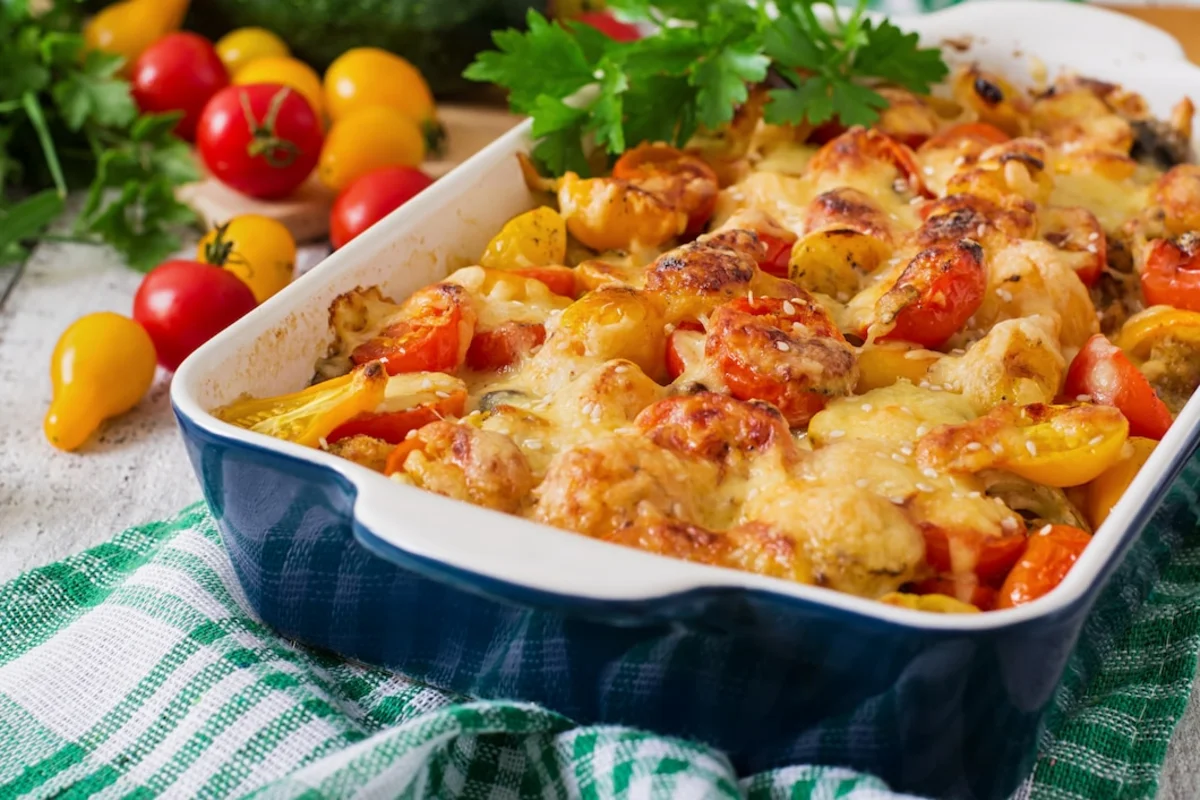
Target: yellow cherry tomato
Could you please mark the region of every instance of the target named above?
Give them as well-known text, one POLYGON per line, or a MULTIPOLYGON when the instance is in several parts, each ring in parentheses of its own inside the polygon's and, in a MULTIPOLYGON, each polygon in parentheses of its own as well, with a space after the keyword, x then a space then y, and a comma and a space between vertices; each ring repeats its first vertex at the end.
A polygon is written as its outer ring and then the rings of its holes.
POLYGON ((315 71, 305 63, 295 58, 284 56, 269 56, 252 60, 233 75, 233 83, 237 85, 264 84, 278 84, 292 88, 307 100, 319 117, 324 117, 324 101, 321 80, 315 71))
POLYGON ((261 303, 282 289, 291 281, 296 257, 296 244, 290 232, 281 222, 261 215, 249 214, 237 217, 209 232, 201 241, 198 247, 197 261, 223 267, 234 274, 250 287, 257 302, 261 303))
POLYGON ((381 167, 396 166, 417 167, 423 160, 426 152, 423 138, 416 122, 397 110, 384 106, 374 106, 359 110, 337 121, 330 131, 323 146, 317 170, 321 181, 332 190, 341 191, 357 178, 381 167))
POLYGON ((858 361, 860 376, 854 392, 859 394, 893 385, 900 379, 906 379, 916 385, 924 380, 931 367, 942 355, 938 352, 927 350, 899 341, 877 341, 860 347, 858 351, 858 361))
POLYGON ((255 27, 247 27, 232 31, 217 41, 215 47, 218 55, 226 67, 230 75, 234 75, 253 61, 263 58, 288 57, 291 53, 283 40, 275 34, 263 28, 255 27))
POLYGON ((382 362, 374 361, 357 368, 347 375, 317 384, 295 393, 269 398, 238 401, 212 412, 218 418, 242 428, 307 446, 315 447, 336 428, 360 414, 374 411, 385 398, 388 376, 382 362))
POLYGON ((129 76, 138 57, 148 48, 168 33, 178 30, 187 7, 187 0, 125 0, 105 7, 89 20, 84 29, 85 48, 123 57, 125 61, 121 69, 121 75, 129 76))
POLYGON ((521 214, 508 221, 487 246, 479 261, 480 265, 488 268, 512 270, 531 267, 563 264, 566 256, 566 223, 556 210, 543 206, 521 214))
POLYGON ((154 378, 156 361, 154 345, 146 331, 134 320, 112 312, 99 312, 82 317, 65 330, 54 349, 51 361, 52 402, 44 421, 44 433, 51 444, 63 450, 71 451, 81 447, 103 421, 132 409, 147 392, 154 378))
POLYGON ((1178 309, 1168 306, 1153 306, 1127 318, 1113 342, 1137 362, 1146 360, 1155 346, 1169 339, 1200 347, 1200 312, 1178 309))
POLYGON ((1123 496, 1126 490, 1155 449, 1157 442, 1151 439, 1139 437, 1130 437, 1120 459, 1087 486, 1085 507, 1089 521, 1097 529, 1107 518, 1116 502, 1123 496))
POLYGON ((363 108, 374 106, 388 106, 401 112, 423 125, 435 120, 435 108, 433 96, 423 76, 413 65, 401 57, 381 49, 364 47, 348 50, 333 62, 325 72, 324 87, 330 116, 335 122, 363 108))

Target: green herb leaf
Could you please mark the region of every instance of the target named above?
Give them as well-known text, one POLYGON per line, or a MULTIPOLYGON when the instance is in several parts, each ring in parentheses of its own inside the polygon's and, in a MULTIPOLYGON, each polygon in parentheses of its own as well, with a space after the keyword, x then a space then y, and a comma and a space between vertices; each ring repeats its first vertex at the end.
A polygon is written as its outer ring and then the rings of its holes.
POLYGON ((698 89, 697 101, 698 109, 697 118, 702 125, 714 129, 731 120, 737 107, 748 99, 747 83, 755 83, 765 78, 770 60, 749 45, 727 47, 701 63, 693 74, 693 83, 698 89))
POLYGON ((863 23, 862 30, 867 37, 866 44, 855 52, 853 65, 855 74, 866 77, 875 77, 888 80, 917 93, 927 93, 932 86, 947 76, 948 69, 937 49, 919 47, 917 34, 904 32, 886 20, 876 26, 868 19, 863 23))
POLYGON ((51 93, 68 128, 76 132, 89 121, 101 126, 123 127, 129 124, 137 115, 137 107, 132 97, 127 83, 113 77, 122 64, 122 58, 91 51, 85 58, 81 69, 68 72, 66 76, 52 87, 51 93))

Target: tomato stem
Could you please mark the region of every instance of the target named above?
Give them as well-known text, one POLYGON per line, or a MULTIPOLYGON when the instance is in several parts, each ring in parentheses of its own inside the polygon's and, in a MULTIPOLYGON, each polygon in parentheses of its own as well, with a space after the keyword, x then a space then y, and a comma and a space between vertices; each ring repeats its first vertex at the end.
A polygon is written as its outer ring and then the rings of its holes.
POLYGON ((253 157, 262 157, 271 168, 285 168, 291 165, 301 153, 295 142, 279 137, 276 132, 276 120, 283 103, 291 91, 290 87, 282 87, 272 98, 266 114, 260 124, 255 118, 249 103, 248 95, 243 91, 239 95, 241 106, 252 136, 251 142, 247 145, 247 152, 253 157))
POLYGON ((208 263, 220 267, 225 266, 232 252, 234 243, 225 239, 229 226, 229 222, 216 226, 214 230, 215 238, 204 247, 204 260, 208 263))

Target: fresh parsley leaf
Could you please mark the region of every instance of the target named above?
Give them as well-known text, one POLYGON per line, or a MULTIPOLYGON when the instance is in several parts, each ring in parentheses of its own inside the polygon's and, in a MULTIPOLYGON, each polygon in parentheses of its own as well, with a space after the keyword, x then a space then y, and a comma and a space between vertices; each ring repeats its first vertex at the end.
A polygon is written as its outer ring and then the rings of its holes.
POLYGON ((68 71, 64 78, 52 87, 51 93, 69 130, 78 131, 86 122, 91 121, 100 126, 120 127, 128 125, 137 115, 137 107, 130 93, 128 84, 114 77, 124 60, 95 50, 87 54, 80 69, 68 71))
POLYGON ((917 34, 904 32, 886 20, 875 26, 868 20, 863 23, 862 30, 867 37, 866 44, 855 52, 853 64, 855 73, 860 76, 881 78, 891 81, 917 93, 927 93, 932 86, 947 76, 948 69, 937 49, 919 47, 917 34))
POLYGON ((844 80, 834 84, 832 95, 833 112, 842 124, 847 126, 862 125, 869 125, 877 119, 879 110, 887 107, 888 103, 884 97, 871 89, 853 82, 844 80))
POLYGON ((597 147, 603 147, 611 154, 621 154, 626 148, 624 128, 624 94, 629 88, 628 78, 617 64, 605 61, 602 65, 603 75, 600 81, 598 97, 590 108, 590 120, 584 129, 593 133, 597 147))
POLYGON ((569 129, 576 129, 580 127, 587 115, 587 109, 570 106, 559 99, 548 95, 540 95, 534 103, 532 111, 533 120, 532 134, 536 139, 549 134, 569 129))
POLYGON ((626 115, 625 134, 627 142, 663 141, 682 147, 698 129, 694 112, 696 104, 696 90, 685 76, 664 76, 652 75, 637 82, 623 95, 626 115))
POLYGON ((34 195, 6 208, 0 207, 0 264, 10 263, 24 259, 29 254, 22 243, 36 237, 64 211, 64 200, 56 191, 47 190, 34 195))
POLYGON ((542 171, 555 175, 561 175, 569 171, 585 177, 590 176, 590 167, 582 145, 583 126, 582 121, 577 125, 551 133, 543 138, 531 151, 531 155, 542 171))
POLYGON ((770 101, 764 108, 764 117, 769 124, 789 124, 806 121, 815 126, 832 119, 834 108, 832 96, 834 89, 830 80, 824 77, 814 77, 804 81, 798 88, 773 90, 768 93, 770 101))
POLYGON ((697 118, 702 125, 714 129, 732 120, 736 108, 748 99, 748 83, 755 83, 765 78, 770 60, 749 45, 727 47, 700 64, 693 74, 693 84, 698 88, 697 103, 697 118))
POLYGON ((827 50, 805 32, 800 21, 792 15, 781 15, 775 24, 766 29, 764 40, 764 51, 776 64, 795 69, 799 68, 815 71, 822 69, 827 57, 827 50))

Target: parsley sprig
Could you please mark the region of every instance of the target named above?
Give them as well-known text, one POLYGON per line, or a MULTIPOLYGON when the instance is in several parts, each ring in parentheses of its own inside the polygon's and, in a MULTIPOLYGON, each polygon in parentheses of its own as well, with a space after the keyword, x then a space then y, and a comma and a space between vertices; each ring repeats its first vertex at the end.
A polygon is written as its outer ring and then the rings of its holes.
POLYGON ((193 212, 174 198, 174 187, 199 178, 187 145, 172 134, 172 116, 139 116, 128 82, 120 78, 121 58, 97 52, 86 52, 80 29, 82 14, 77 0, 57 0, 47 9, 34 13, 26 0, 3 0, 0 9, 0 135, 0 263, 24 258, 27 245, 40 239, 48 226, 63 214, 69 189, 87 188, 87 198, 72 233, 74 240, 114 246, 134 268, 148 270, 181 245, 173 230, 194 220, 193 212))
POLYGON ((767 122, 818 125, 835 117, 845 125, 870 124, 888 103, 872 86, 888 82, 922 94, 948 73, 939 50, 920 48, 916 34, 905 33, 887 20, 876 21, 865 16, 865 0, 847 13, 828 0, 776 0, 770 12, 765 3, 742 0, 610 0, 607 6, 629 19, 654 25, 654 33, 636 42, 614 42, 585 24, 551 22, 536 12, 529 12, 526 31, 507 30, 494 33, 495 50, 482 53, 464 74, 471 80, 495 83, 508 89, 512 110, 533 117, 534 157, 544 171, 557 175, 568 170, 588 175, 587 141, 613 156, 643 141, 667 141, 683 147, 700 128, 714 130, 731 121, 754 85, 764 82, 770 72, 782 79, 783 87, 770 90, 764 112, 767 122), (813 7, 828 4, 827 20, 822 23, 813 7))

